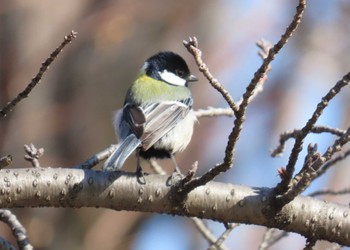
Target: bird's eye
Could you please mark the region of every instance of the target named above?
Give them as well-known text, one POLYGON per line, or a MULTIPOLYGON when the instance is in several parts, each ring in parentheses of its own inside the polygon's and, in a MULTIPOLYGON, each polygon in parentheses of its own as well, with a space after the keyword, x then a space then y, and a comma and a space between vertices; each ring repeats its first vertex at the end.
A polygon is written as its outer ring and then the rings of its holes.
POLYGON ((179 70, 179 69, 175 71, 175 74, 180 77, 183 78, 184 76, 184 71, 183 70, 179 70))

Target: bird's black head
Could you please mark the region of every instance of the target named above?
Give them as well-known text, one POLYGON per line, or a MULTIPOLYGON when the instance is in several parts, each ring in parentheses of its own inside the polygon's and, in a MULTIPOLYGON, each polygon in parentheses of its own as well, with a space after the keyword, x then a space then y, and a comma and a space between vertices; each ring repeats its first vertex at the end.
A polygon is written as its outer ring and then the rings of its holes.
POLYGON ((175 53, 168 51, 160 52, 147 59, 143 67, 143 69, 147 75, 155 79, 167 82, 169 84, 173 85, 186 86, 188 82, 193 81, 197 81, 196 77, 190 74, 190 71, 184 59, 180 56, 175 53))

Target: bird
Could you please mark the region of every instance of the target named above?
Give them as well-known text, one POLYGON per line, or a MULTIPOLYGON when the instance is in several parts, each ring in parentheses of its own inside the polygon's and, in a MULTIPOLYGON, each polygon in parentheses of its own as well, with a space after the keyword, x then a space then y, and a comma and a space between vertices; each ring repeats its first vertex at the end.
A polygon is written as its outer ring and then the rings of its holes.
POLYGON ((181 152, 187 147, 192 137, 194 124, 197 120, 192 108, 193 104, 193 99, 188 84, 198 80, 197 76, 192 75, 186 62, 180 55, 170 51, 161 51, 150 57, 145 61, 136 78, 127 91, 123 107, 114 114, 114 127, 119 143, 116 148, 104 163, 103 169, 107 171, 115 171, 121 168, 129 156, 136 151, 137 161, 137 171, 138 175, 144 175, 140 163, 140 157, 147 160, 152 159, 158 159, 171 158, 174 163, 176 172, 180 172, 174 156, 176 153, 181 152))

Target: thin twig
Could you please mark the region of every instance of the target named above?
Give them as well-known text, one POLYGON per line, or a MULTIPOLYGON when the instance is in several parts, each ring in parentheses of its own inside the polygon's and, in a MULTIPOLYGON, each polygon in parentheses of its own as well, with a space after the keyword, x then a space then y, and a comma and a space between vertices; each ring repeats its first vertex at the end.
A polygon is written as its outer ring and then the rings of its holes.
MULTIPOLYGON (((234 111, 230 108, 217 108, 209 107, 206 109, 199 109, 195 111, 196 118, 207 117, 226 116, 230 117, 234 116, 234 111)), ((272 45, 267 41, 263 39, 260 40, 256 42, 257 46, 261 49, 258 51, 258 54, 261 58, 263 61, 268 55, 268 51, 271 49, 272 45)), ((263 86, 266 80, 267 80, 267 76, 265 73, 265 75, 261 80, 257 88, 256 88, 254 92, 254 96, 255 96, 263 90, 263 86)), ((243 99, 237 102, 237 106, 239 106, 243 99)), ((270 66, 267 70, 267 72, 271 70, 270 66)))
MULTIPOLYGON (((325 153, 323 154, 324 162, 326 162, 331 159, 333 155, 343 149, 341 148, 350 141, 350 127, 349 127, 344 134, 337 139, 335 141, 332 146, 328 147, 325 153)), ((322 166, 319 165, 317 166, 313 166, 315 170, 320 170, 318 169, 322 166), (316 168, 317 167, 319 168, 316 168)), ((350 77, 350 73, 349 72, 349 77, 350 77)), ((350 78, 348 79, 350 82, 350 78)))
POLYGON ((219 108, 209 107, 206 109, 199 109, 195 111, 195 114, 197 118, 208 117, 227 116, 230 117, 234 116, 234 113, 231 108, 219 108))
POLYGON ((153 169, 154 172, 161 175, 165 175, 167 174, 162 167, 156 160, 152 159, 149 160, 149 161, 151 169, 153 169))
POLYGON ((350 150, 348 150, 343 153, 332 159, 325 163, 317 172, 317 176, 314 178, 317 178, 321 176, 326 173, 326 172, 329 168, 333 166, 337 163, 343 160, 349 156, 350 154, 350 150))
MULTIPOLYGON (((285 145, 288 140, 292 138, 296 138, 301 133, 301 129, 296 129, 292 131, 287 131, 280 135, 279 145, 271 152, 271 157, 276 157, 280 156, 283 152, 285 148, 285 145)), ((309 133, 321 134, 322 133, 329 133, 334 135, 339 136, 343 135, 345 132, 345 130, 343 130, 326 126, 314 126, 310 131, 309 133)))
POLYGON ((238 110, 238 108, 233 99, 229 93, 218 80, 214 78, 214 76, 210 73, 209 69, 202 59, 202 52, 198 47, 198 41, 196 37, 190 37, 188 41, 183 41, 184 45, 187 49, 193 56, 199 69, 207 79, 211 85, 213 87, 221 94, 228 104, 231 109, 235 114, 238 110))
POLYGON ((198 168, 198 161, 197 161, 193 163, 190 169, 183 178, 176 183, 174 187, 177 193, 181 193, 182 192, 182 188, 184 187, 186 183, 190 182, 193 178, 198 168))
POLYGON ((295 169, 295 165, 299 156, 299 154, 302 150, 305 137, 310 133, 315 126, 318 119, 321 115, 323 111, 328 105, 331 100, 340 92, 343 87, 347 86, 350 80, 350 71, 342 79, 336 83, 334 87, 330 89, 328 93, 324 96, 318 104, 312 116, 301 130, 299 134, 297 135, 291 154, 290 154, 288 163, 286 167, 286 178, 282 179, 280 183, 276 186, 276 190, 277 194, 282 194, 288 190, 288 186, 293 175, 295 169))
POLYGON ((293 200, 296 196, 302 193, 312 182, 315 177, 317 172, 316 171, 313 167, 315 162, 319 162, 318 161, 321 157, 321 156, 317 151, 317 144, 313 145, 311 143, 308 147, 308 152, 305 158, 303 166, 299 173, 293 178, 291 182, 290 187, 287 192, 283 195, 282 196, 278 196, 277 199, 279 201, 283 200, 283 204, 286 204, 293 200))
POLYGON ((344 188, 346 189, 338 190, 339 191, 331 190, 321 190, 310 193, 308 196, 313 197, 323 195, 343 195, 350 194, 350 188, 344 188))
MULTIPOLYGON (((269 51, 268 55, 264 60, 259 69, 257 70, 243 95, 243 99, 239 106, 238 111, 236 104, 229 98, 225 99, 234 112, 236 117, 232 130, 228 138, 228 142, 225 151, 224 163, 218 164, 209 170, 201 177, 193 179, 191 182, 187 183, 183 190, 184 193, 189 192, 198 186, 203 185, 212 180, 221 173, 230 169, 234 159, 234 150, 245 120, 246 109, 257 86, 264 77, 270 66, 270 64, 273 60, 275 56, 287 42, 289 38, 294 32, 300 23, 302 15, 306 7, 306 0, 300 0, 292 21, 283 34, 280 39, 269 51)), ((186 47, 195 58, 197 63, 197 61, 202 62, 201 57, 201 51, 196 47, 198 43, 191 44, 191 41, 185 44, 186 47)), ((198 69, 205 72, 207 68, 205 64, 198 69)))
POLYGON ((263 239, 260 244, 258 249, 261 250, 265 250, 272 246, 272 245, 276 243, 284 237, 288 236, 289 233, 285 231, 283 231, 273 228, 267 228, 265 232, 263 238, 263 239))
POLYGON ((29 243, 26 232, 25 228, 23 226, 18 220, 14 214, 12 214, 10 210, 0 209, 0 220, 7 224, 10 228, 11 229, 13 234, 16 239, 19 249, 28 250, 32 250, 33 248, 31 244, 29 243))
MULTIPOLYGON (((266 81, 268 77, 267 76, 268 72, 272 70, 271 64, 268 64, 266 70, 260 78, 252 93, 252 94, 249 98, 249 102, 251 102, 257 95, 263 91, 263 88, 266 81)), ((258 54, 261 58, 264 61, 268 57, 270 49, 272 48, 272 44, 266 40, 262 39, 258 41, 257 40, 256 44, 259 48, 258 54)), ((237 102, 237 105, 240 107, 244 99, 243 96, 240 101, 237 102)))
POLYGON ((241 224, 231 223, 230 223, 226 229, 217 240, 216 242, 209 247, 209 250, 223 249, 222 246, 223 243, 227 238, 232 231, 234 229, 240 225, 241 224))
POLYGON ((50 65, 57 57, 64 47, 68 44, 76 37, 77 33, 78 32, 72 31, 70 31, 72 32, 68 35, 64 37, 64 41, 60 44, 60 46, 55 49, 50 55, 42 64, 37 74, 22 92, 19 93, 13 100, 9 102, 0 110, 0 115, 5 118, 7 114, 22 100, 27 97, 35 86, 39 83, 42 78, 43 74, 47 71, 50 65))
MULTIPOLYGON (((217 239, 204 222, 204 221, 198 218, 192 217, 191 219, 195 225, 198 230, 202 235, 209 243, 210 244, 214 244, 218 240, 217 239)), ((166 174, 166 173, 160 165, 154 160, 150 160, 150 163, 153 170, 157 173, 162 175, 166 174)), ((198 162, 195 162, 190 170, 187 174, 180 182, 187 181, 188 178, 192 178, 198 166, 198 162)), ((228 248, 221 244, 220 248, 217 249, 223 250, 227 250, 228 248)))
MULTIPOLYGON (((217 239, 204 222, 204 221, 198 218, 191 218, 194 224, 197 229, 202 235, 209 243, 211 245, 215 244, 217 240, 217 239)), ((222 245, 218 247, 220 248, 216 248, 214 249, 227 250, 228 248, 226 246, 222 245)))

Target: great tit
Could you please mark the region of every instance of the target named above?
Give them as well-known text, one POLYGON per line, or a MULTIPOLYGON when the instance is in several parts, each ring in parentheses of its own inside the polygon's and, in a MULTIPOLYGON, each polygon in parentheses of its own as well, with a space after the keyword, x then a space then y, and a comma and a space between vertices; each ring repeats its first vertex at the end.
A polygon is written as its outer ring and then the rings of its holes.
POLYGON ((179 171, 174 156, 178 152, 183 151, 189 143, 192 136, 194 123, 196 118, 192 109, 193 101, 188 83, 199 80, 190 71, 184 59, 177 54, 169 51, 157 53, 146 60, 141 69, 136 79, 128 90, 126 96, 123 108, 117 111, 114 117, 114 127, 119 140, 119 144, 117 148, 106 161, 104 165, 104 170, 115 170, 120 169, 128 157, 135 151, 137 156, 137 172, 142 172, 139 161, 139 156, 145 159, 158 158, 171 158, 174 162, 176 171, 179 171))

